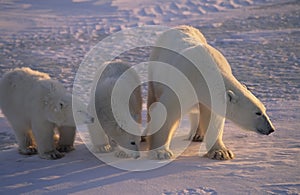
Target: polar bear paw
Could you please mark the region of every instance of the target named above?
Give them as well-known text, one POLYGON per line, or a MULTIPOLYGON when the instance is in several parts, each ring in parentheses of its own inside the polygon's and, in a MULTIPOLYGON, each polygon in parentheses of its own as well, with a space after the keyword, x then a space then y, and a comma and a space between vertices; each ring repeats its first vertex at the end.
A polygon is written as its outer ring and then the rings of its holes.
POLYGON ((56 149, 58 150, 56 151, 67 153, 74 150, 75 149, 74 146, 70 145, 59 145, 56 149))
POLYGON ((117 151, 115 152, 115 156, 119 158, 132 158, 136 159, 140 157, 140 155, 138 151, 129 152, 129 153, 126 152, 122 150, 117 151))
POLYGON ((109 144, 102 144, 104 145, 95 146, 93 147, 93 151, 97 153, 108 153, 113 151, 113 147, 109 144))
POLYGON ((234 158, 234 155, 232 151, 225 148, 226 149, 221 149, 213 150, 209 152, 204 156, 207 157, 211 159, 218 160, 229 160, 234 158))
POLYGON ((115 154, 116 157, 121 158, 130 158, 131 157, 129 153, 128 155, 125 151, 119 150, 121 151, 116 151, 115 154))
POLYGON ((47 152, 44 153, 39 155, 41 158, 50 160, 54 160, 59 159, 65 156, 63 155, 65 154, 58 152, 60 151, 54 150, 53 151, 47 152))
POLYGON ((18 149, 20 154, 27 155, 33 155, 38 153, 37 148, 33 146, 30 146, 26 148, 20 148, 18 149))
POLYGON ((168 160, 172 158, 173 156, 173 155, 172 151, 171 151, 167 149, 157 149, 150 152, 150 159, 157 160, 168 160))

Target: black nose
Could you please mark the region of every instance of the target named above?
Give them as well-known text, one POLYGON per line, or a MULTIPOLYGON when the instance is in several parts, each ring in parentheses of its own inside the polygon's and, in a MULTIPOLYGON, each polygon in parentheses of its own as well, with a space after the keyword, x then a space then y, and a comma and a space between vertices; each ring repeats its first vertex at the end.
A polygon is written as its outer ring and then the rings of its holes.
POLYGON ((275 131, 272 127, 272 130, 271 128, 267 134, 268 135, 274 132, 275 131))

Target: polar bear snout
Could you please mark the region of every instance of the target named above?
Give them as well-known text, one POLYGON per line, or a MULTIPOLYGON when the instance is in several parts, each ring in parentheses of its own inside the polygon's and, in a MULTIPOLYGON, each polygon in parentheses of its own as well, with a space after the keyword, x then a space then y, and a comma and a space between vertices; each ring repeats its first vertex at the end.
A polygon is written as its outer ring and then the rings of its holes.
POLYGON ((264 135, 268 135, 274 132, 275 130, 272 128, 266 131, 263 129, 259 129, 258 127, 257 132, 264 135))
POLYGON ((95 119, 92 115, 85 111, 81 110, 80 110, 76 112, 77 116, 78 117, 74 117, 77 118, 81 123, 86 124, 88 124, 86 125, 94 123, 95 119))
POLYGON ((85 124, 90 124, 94 123, 94 119, 95 120, 93 116, 92 116, 88 113, 84 111, 80 110, 76 112, 80 115, 81 120, 82 118, 83 120, 82 122, 85 124))
POLYGON ((130 155, 133 157, 131 158, 138 159, 140 157, 140 153, 137 151, 132 152, 130 155))
POLYGON ((268 135, 274 132, 275 130, 275 128, 271 122, 268 116, 264 114, 265 115, 261 115, 261 120, 257 128, 256 129, 257 132, 264 135, 268 135))
POLYGON ((275 130, 274 129, 270 129, 267 135, 268 135, 274 132, 275 130))
POLYGON ((274 127, 270 122, 269 127, 267 131, 266 135, 268 135, 274 132, 275 132, 275 128, 274 127))
POLYGON ((87 114, 87 115, 84 121, 82 121, 86 124, 90 124, 94 123, 94 119, 95 121, 94 117, 91 116, 87 114))

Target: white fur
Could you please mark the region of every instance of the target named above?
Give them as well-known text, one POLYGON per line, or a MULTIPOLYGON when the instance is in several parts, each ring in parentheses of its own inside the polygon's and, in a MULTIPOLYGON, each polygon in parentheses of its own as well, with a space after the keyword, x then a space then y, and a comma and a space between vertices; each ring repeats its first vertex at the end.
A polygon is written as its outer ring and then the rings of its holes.
POLYGON ((48 74, 43 73, 27 68, 18 68, 4 74, 0 82, 0 106, 2 111, 9 121, 15 133, 19 147, 19 152, 23 154, 34 154, 38 151, 40 158, 51 159, 56 159, 64 156, 62 152, 67 152, 73 150, 73 146, 75 135, 75 125, 72 112, 72 97, 60 83, 51 79, 48 74), (57 148, 55 147, 54 132, 56 127, 60 135, 57 148))
POLYGON ((103 71, 100 78, 98 78, 93 91, 91 99, 89 106, 90 112, 99 118, 95 122, 95 123, 88 125, 91 139, 93 146, 93 150, 96 152, 110 152, 113 150, 113 146, 112 142, 120 146, 115 154, 117 157, 124 158, 132 157, 135 158, 139 157, 138 149, 140 140, 140 136, 130 134, 126 131, 124 129, 128 128, 129 120, 116 121, 117 113, 113 114, 109 112, 111 108, 113 90, 116 86, 117 81, 123 83, 123 87, 120 93, 116 95, 112 106, 117 106, 117 110, 121 108, 128 109, 128 105, 131 112, 127 115, 131 115, 138 124, 141 124, 141 117, 142 101, 139 77, 133 69, 129 69, 127 77, 120 79, 121 75, 131 66, 123 62, 119 61, 115 61, 108 64, 105 70, 101 69, 100 73, 103 71), (128 102, 124 102, 124 94, 132 88, 138 86, 134 92, 128 102))
MULTIPOLYGON (((222 140, 225 118, 228 118, 246 130, 258 131, 262 134, 268 134, 274 131, 274 127, 266 114, 266 110, 263 104, 232 75, 231 68, 224 56, 217 50, 208 44, 202 34, 197 29, 187 26, 180 26, 163 33, 158 39, 156 43, 157 47, 152 50, 150 61, 157 61, 169 64, 173 64, 174 67, 179 68, 190 80, 194 87, 199 98, 198 101, 200 112, 191 112, 192 129, 196 132, 195 141, 202 141, 206 132, 206 145, 209 150, 207 156, 214 159, 232 159, 234 156, 232 152, 226 148, 222 140), (218 110, 212 110, 209 103, 210 97, 208 91, 204 87, 208 78, 203 79, 206 75, 198 75, 179 54, 193 59, 197 66, 208 72, 219 74, 224 82, 222 93, 222 86, 216 82, 211 87, 221 90, 215 95, 219 96, 220 103, 224 102, 227 107, 226 113, 222 113, 218 110), (169 48, 177 53, 171 53, 160 48, 169 48), (256 115, 261 112, 260 116, 256 115)), ((148 113, 155 112, 156 106, 151 106, 154 102, 159 101, 169 110, 166 122, 159 131, 150 136, 150 145, 154 158, 161 159, 167 159, 173 157, 169 147, 172 136, 179 120, 181 116, 180 111, 186 111, 187 108, 181 110, 176 99, 167 87, 149 81, 148 102, 148 113)), ((181 80, 174 76, 174 72, 164 68, 158 63, 154 66, 149 65, 149 80, 152 81, 162 81, 172 83, 177 86, 176 90, 179 90, 179 94, 190 94, 183 97, 188 99, 191 93, 181 84, 181 80), (180 91, 185 90, 185 92, 180 91)), ((149 132, 156 122, 149 119, 148 133, 149 132)))

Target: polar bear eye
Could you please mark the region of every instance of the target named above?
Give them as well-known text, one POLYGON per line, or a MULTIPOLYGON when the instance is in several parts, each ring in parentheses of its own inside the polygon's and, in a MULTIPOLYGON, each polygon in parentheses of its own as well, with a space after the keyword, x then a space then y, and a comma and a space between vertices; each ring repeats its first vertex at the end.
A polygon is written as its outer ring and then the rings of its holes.
POLYGON ((263 114, 261 112, 257 112, 255 113, 257 116, 261 116, 263 114))
POLYGON ((63 109, 64 105, 64 103, 60 102, 59 104, 59 108, 62 109, 63 109))
POLYGON ((248 90, 248 91, 252 91, 251 90, 247 85, 243 84, 242 84, 244 88, 248 90))

